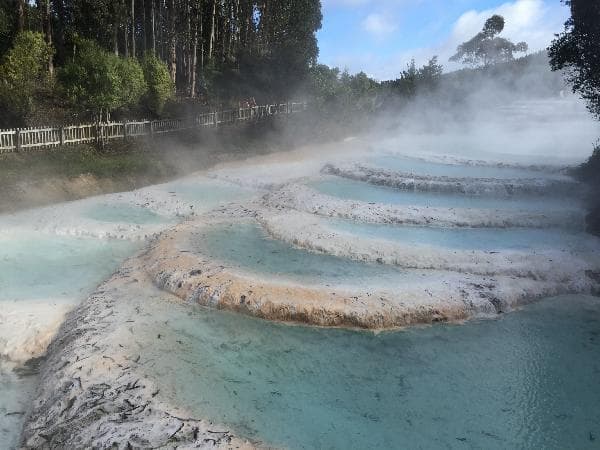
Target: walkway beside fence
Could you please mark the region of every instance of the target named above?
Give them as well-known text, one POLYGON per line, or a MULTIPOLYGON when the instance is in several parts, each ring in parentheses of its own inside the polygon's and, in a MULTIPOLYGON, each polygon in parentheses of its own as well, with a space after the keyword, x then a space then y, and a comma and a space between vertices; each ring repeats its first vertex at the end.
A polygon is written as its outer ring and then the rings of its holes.
POLYGON ((0 130, 0 153, 9 153, 35 149, 95 142, 101 143, 116 139, 134 138, 144 136, 149 136, 186 130, 215 127, 244 122, 261 120, 276 115, 286 115, 304 111, 307 107, 306 103, 289 103, 284 103, 207 113, 184 119, 168 119, 149 121, 145 120, 141 121, 108 122, 93 124, 84 124, 59 127, 25 128, 5 130, 0 130))

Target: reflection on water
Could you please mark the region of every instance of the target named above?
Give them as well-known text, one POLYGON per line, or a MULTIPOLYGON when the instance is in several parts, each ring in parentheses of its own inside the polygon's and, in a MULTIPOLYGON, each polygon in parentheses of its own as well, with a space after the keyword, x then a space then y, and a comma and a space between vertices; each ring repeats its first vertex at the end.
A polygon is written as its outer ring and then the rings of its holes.
POLYGON ((600 432, 600 299, 580 296, 569 296, 548 300, 493 321, 472 322, 465 325, 446 325, 379 334, 331 329, 319 329, 270 323, 234 314, 160 303, 151 306, 155 311, 145 325, 136 325, 135 335, 146 343, 143 358, 153 361, 145 365, 149 375, 162 381, 161 393, 190 408, 194 413, 233 427, 238 433, 291 449, 310 448, 364 449, 369 448, 557 448, 597 448, 600 432))
POLYGON ((404 191, 382 186, 378 186, 347 179, 330 177, 311 183, 312 187, 324 194, 344 199, 387 204, 450 208, 510 209, 516 209, 529 211, 558 210, 571 210, 578 207, 578 201, 571 199, 544 197, 542 202, 539 197, 529 197, 494 198, 456 194, 425 192, 416 192, 404 191))
POLYGON ((442 228, 386 225, 361 223, 338 219, 328 219, 326 224, 334 230, 372 238, 388 239, 410 244, 437 246, 454 249, 491 251, 504 249, 525 250, 551 248, 567 248, 573 251, 585 251, 600 247, 600 239, 583 232, 568 232, 564 230, 515 228, 442 228))

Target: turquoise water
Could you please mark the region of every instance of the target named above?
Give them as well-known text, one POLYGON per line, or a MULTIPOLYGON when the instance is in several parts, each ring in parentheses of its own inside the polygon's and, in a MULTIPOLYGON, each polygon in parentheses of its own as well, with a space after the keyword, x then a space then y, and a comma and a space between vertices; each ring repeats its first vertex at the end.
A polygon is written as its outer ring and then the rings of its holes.
POLYGON ((112 223, 122 223, 142 225, 167 224, 170 220, 146 208, 117 203, 111 204, 95 204, 91 205, 84 210, 82 215, 86 218, 101 222, 112 223))
POLYGON ((419 175, 442 176, 461 178, 488 178, 511 179, 540 178, 555 177, 558 175, 546 172, 509 167, 482 166, 468 165, 455 165, 431 162, 400 156, 384 155, 380 155, 367 160, 370 164, 388 170, 419 175))
POLYGON ((545 197, 541 200, 537 197, 508 198, 504 199, 453 194, 402 191, 383 186, 377 186, 357 181, 341 178, 329 177, 309 184, 312 187, 324 194, 344 199, 348 199, 371 203, 376 203, 400 205, 451 208, 509 209, 515 209, 529 211, 540 211, 556 209, 562 209, 572 210, 578 207, 579 202, 573 199, 568 199, 545 197))
POLYGON ((207 417, 244 436, 261 440, 276 446, 293 449, 443 448, 468 449, 591 449, 600 446, 600 299, 571 296, 544 301, 493 321, 477 321, 462 325, 446 325, 377 334, 353 331, 286 326, 228 313, 158 302, 147 319, 148 323, 134 325, 138 342, 145 342, 142 355, 148 375, 161 381, 161 394, 175 400, 200 417, 207 417))
MULTIPOLYGON (((278 278, 291 279, 309 284, 330 285, 340 284, 357 286, 392 286, 401 287, 402 283, 416 280, 423 275, 417 272, 400 269, 392 266, 359 262, 324 254, 318 254, 294 247, 284 242, 270 238, 258 225, 245 223, 246 224, 219 224, 201 235, 196 236, 195 247, 207 256, 226 263, 230 267, 235 267, 255 274, 278 278)), ((436 276, 437 272, 429 272, 429 277, 436 276)))
POLYGON ((176 194, 180 198, 188 202, 192 203, 197 211, 206 211, 212 209, 221 204, 233 202, 242 202, 249 199, 256 194, 255 191, 228 184, 211 181, 197 183, 185 182, 179 182, 168 184, 169 192, 176 194))
POLYGON ((571 233, 556 229, 498 228, 440 228, 385 225, 361 223, 338 219, 328 219, 327 226, 337 231, 365 237, 387 239, 409 244, 428 245, 453 249, 490 251, 507 249, 518 250, 530 250, 552 248, 568 249, 574 251, 583 251, 595 249, 600 249, 600 239, 586 233, 571 233))
POLYGON ((4 236, 0 238, 0 300, 14 300, 55 299, 60 298, 71 299, 75 298, 82 299, 100 283, 114 272, 141 244, 118 240, 105 240, 75 237, 62 237, 51 235, 25 233, 24 235, 4 236))
POLYGON ((35 392, 37 384, 37 376, 34 374, 25 374, 19 375, 13 371, 14 365, 0 360, 0 449, 8 449, 17 448, 18 440, 18 431, 21 427, 24 419, 24 414, 28 407, 35 392))

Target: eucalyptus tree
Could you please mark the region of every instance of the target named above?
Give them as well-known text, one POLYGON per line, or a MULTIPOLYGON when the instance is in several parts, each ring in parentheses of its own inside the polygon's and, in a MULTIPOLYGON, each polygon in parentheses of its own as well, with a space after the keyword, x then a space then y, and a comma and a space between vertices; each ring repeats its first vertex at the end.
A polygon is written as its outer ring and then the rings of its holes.
POLYGON ((505 28, 505 19, 499 15, 494 15, 485 22, 483 30, 469 40, 459 45, 456 52, 449 60, 453 62, 461 62, 472 66, 476 66, 480 65, 487 66, 501 62, 506 62, 514 60, 514 53, 520 53, 528 51, 528 45, 524 42, 514 43, 507 39, 498 36, 505 28))

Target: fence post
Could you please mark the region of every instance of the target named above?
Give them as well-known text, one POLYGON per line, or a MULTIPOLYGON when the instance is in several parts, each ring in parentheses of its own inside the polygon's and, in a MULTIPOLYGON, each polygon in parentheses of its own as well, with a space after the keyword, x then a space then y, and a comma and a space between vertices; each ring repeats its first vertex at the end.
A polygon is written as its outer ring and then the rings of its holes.
POLYGON ((59 129, 59 133, 60 145, 62 146, 64 145, 65 137, 64 127, 62 125, 59 129))
POLYGON ((16 152, 19 152, 21 148, 20 137, 20 128, 16 128, 15 131, 14 138, 15 136, 15 146, 16 152))

